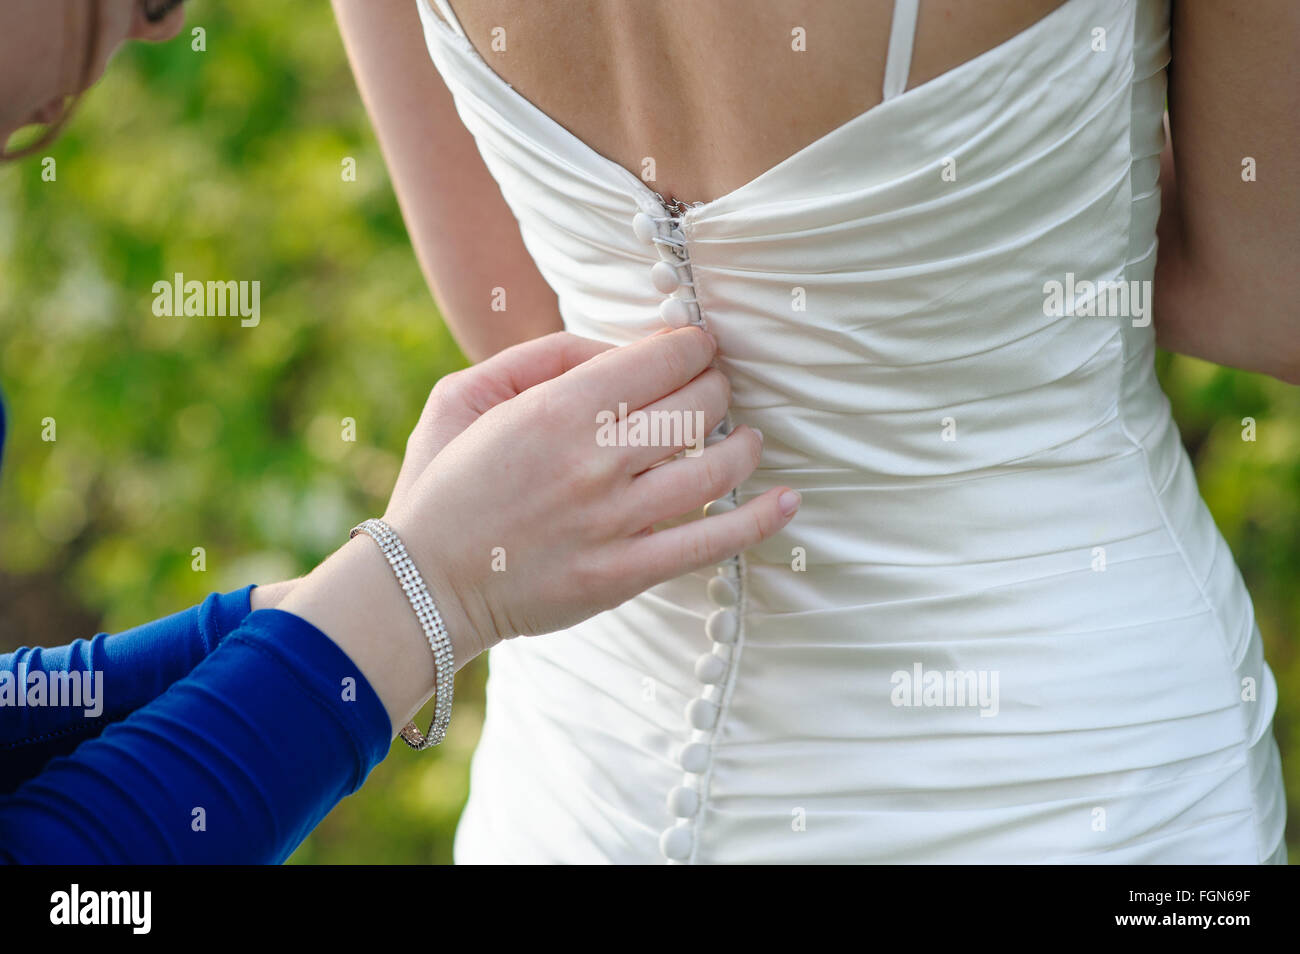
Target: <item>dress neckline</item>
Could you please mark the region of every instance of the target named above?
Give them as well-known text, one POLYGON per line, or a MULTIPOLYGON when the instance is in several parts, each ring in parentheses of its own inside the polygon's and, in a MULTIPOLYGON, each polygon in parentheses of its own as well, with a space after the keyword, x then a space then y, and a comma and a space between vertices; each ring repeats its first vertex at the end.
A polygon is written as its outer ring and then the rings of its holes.
MULTIPOLYGON (((710 200, 689 204, 681 219, 683 223, 698 220, 721 203, 732 203, 761 183, 797 165, 807 156, 875 119, 884 110, 901 108, 900 104, 911 101, 922 91, 931 92, 940 85, 953 83, 991 58, 1014 53, 1026 44, 1033 44, 1040 33, 1053 27, 1067 10, 1084 0, 1065 0, 1024 29, 998 44, 920 84, 906 89, 897 95, 877 103, 812 141, 740 185, 710 200)), ((620 163, 598 151, 521 93, 494 70, 470 40, 457 19, 454 25, 432 9, 432 0, 418 0, 431 11, 429 17, 452 47, 468 57, 469 61, 486 74, 489 82, 501 89, 524 109, 555 128, 574 148, 602 164, 627 183, 643 206, 663 211, 662 197, 639 177, 620 163)), ((449 3, 439 3, 455 17, 449 3)))

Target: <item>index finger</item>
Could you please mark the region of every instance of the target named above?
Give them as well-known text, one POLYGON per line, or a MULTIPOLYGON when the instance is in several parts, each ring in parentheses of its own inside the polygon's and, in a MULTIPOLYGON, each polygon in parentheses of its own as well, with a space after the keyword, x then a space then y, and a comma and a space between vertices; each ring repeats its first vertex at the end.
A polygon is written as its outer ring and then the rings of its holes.
POLYGON ((598 407, 612 409, 625 402, 629 410, 641 408, 684 386, 709 367, 716 353, 717 344, 713 336, 696 326, 687 326, 665 334, 657 334, 609 351, 569 372, 565 378, 581 385, 584 398, 594 401, 598 407))
POLYGON ((479 366, 489 372, 487 379, 505 383, 510 390, 499 398, 505 400, 523 392, 536 385, 561 375, 614 347, 608 343, 586 338, 567 332, 555 332, 508 348, 481 362, 479 366))

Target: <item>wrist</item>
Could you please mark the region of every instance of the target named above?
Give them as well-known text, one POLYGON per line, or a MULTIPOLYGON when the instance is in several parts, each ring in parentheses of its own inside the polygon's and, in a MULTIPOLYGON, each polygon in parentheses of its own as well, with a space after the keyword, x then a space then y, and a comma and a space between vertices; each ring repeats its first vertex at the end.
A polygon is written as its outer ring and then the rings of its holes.
POLYGON ((424 544, 419 533, 412 531, 402 516, 393 517, 386 514, 383 518, 401 538, 426 585, 442 618, 452 645, 457 670, 500 640, 490 622, 490 614, 485 611, 474 587, 459 582, 461 575, 457 571, 456 555, 424 544))
POLYGON ((436 682, 436 666, 422 628, 384 554, 370 537, 359 533, 297 584, 277 608, 310 622, 346 652, 380 698, 391 718, 394 733, 411 720, 433 693, 436 682))
POLYGON ((277 608, 289 594, 293 588, 301 580, 295 579, 268 584, 257 585, 250 591, 249 598, 251 611, 277 608))

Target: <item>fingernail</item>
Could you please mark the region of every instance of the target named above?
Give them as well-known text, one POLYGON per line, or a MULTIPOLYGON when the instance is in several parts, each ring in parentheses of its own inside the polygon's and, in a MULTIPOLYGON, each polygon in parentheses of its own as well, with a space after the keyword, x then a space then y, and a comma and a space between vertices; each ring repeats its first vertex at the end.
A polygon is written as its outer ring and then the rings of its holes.
POLYGON ((759 428, 753 427, 752 430, 757 434, 760 441, 761 442, 765 439, 762 431, 759 428))
POLYGON ((787 517, 793 515, 800 505, 801 501, 801 495, 788 489, 779 495, 778 504, 783 514, 787 517))

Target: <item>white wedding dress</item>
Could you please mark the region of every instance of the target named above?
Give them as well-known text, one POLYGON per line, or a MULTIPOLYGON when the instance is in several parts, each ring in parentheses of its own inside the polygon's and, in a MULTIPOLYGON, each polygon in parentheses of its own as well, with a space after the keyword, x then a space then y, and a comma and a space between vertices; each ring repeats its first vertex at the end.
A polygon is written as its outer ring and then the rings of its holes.
POLYGON ((1271 725, 1277 691, 1239 572, 1204 503, 1153 369, 1153 330, 1132 298, 1127 315, 1087 316, 1088 281, 1149 282, 1153 276, 1169 23, 1165 0, 1070 0, 1009 41, 906 93, 916 0, 896 4, 883 101, 724 197, 673 216, 647 184, 581 142, 501 80, 469 43, 446 0, 417 0, 430 52, 573 333, 624 344, 670 323, 705 322, 733 387, 732 419, 765 432, 763 463, 721 508, 785 483, 803 493, 802 508, 786 530, 716 570, 676 579, 560 635, 510 641, 491 650, 487 716, 455 849, 459 862, 1284 862, 1285 801, 1271 725), (1061 281, 1077 307, 1065 314, 1048 303, 1047 283, 1061 281))

